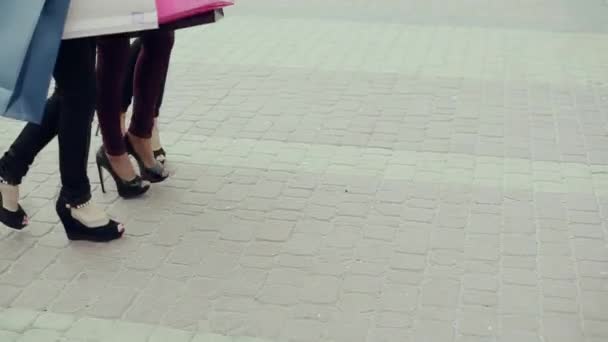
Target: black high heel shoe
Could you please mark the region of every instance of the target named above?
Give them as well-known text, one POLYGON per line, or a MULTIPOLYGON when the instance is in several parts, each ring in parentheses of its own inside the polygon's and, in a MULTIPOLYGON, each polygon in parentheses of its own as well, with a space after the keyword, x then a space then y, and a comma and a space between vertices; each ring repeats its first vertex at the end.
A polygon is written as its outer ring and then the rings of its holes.
POLYGON ((108 157, 105 152, 104 148, 100 147, 96 155, 96 161, 103 193, 106 193, 103 177, 103 169, 110 173, 116 184, 117 190, 120 196, 127 199, 138 197, 146 193, 150 188, 149 184, 144 184, 144 183, 141 177, 137 176, 132 180, 126 181, 120 178, 113 169, 108 157))
POLYGON ((152 183, 158 183, 163 181, 167 179, 168 175, 165 170, 165 169, 161 163, 157 161, 156 165, 150 168, 146 167, 142 159, 137 153, 131 143, 127 135, 125 135, 125 142, 127 153, 133 156, 137 163, 139 167, 142 178, 152 183))
POLYGON ((28 225, 28 217, 23 208, 19 204, 17 211, 11 211, 5 208, 3 203, 4 199, 3 200, 4 195, 2 190, 6 191, 7 187, 13 186, 17 186, 16 184, 12 184, 0 177, 0 222, 1 222, 8 227, 18 230, 22 230, 24 228, 28 225))
POLYGON ((89 205, 89 202, 79 205, 73 206, 68 203, 61 196, 56 203, 56 211, 64 227, 69 240, 84 240, 94 242, 107 242, 121 238, 124 233, 124 230, 121 224, 110 219, 106 225, 98 227, 88 227, 76 219, 72 215, 72 208, 79 209, 89 205))
POLYGON ((161 147, 160 149, 153 151, 154 155, 154 158, 163 165, 165 164, 166 158, 166 151, 161 147))

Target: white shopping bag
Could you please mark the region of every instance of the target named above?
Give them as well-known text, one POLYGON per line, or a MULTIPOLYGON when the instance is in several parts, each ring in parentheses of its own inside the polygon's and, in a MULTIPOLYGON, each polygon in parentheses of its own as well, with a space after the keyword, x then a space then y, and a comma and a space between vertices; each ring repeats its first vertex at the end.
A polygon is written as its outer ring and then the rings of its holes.
POLYGON ((156 7, 156 0, 72 0, 69 11, 64 32, 63 39, 68 39, 145 30, 158 28, 158 19, 156 7))

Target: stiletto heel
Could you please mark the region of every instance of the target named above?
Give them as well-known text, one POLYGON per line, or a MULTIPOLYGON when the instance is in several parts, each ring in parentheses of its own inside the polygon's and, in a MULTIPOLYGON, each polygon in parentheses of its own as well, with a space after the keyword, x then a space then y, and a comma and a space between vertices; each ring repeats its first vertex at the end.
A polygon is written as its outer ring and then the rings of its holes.
POLYGON ((127 153, 133 156, 139 166, 141 175, 143 179, 148 181, 152 183, 158 183, 163 181, 167 179, 168 177, 162 164, 158 160, 154 167, 148 168, 145 165, 141 157, 137 154, 128 137, 128 135, 125 135, 125 144, 127 149, 127 153))
POLYGON ((9 187, 15 187, 19 185, 9 183, 0 177, 0 220, 3 224, 12 229, 21 230, 28 225, 28 217, 21 205, 17 204, 17 211, 13 211, 9 210, 4 207, 4 198, 5 192, 9 192, 9 187))
POLYGON ((138 176, 128 182, 120 178, 113 169, 108 157, 107 156, 103 147, 100 147, 96 155, 96 160, 101 179, 102 189, 105 193, 105 188, 102 175, 102 168, 108 172, 114 180, 116 184, 117 190, 120 196, 127 199, 138 197, 142 195, 148 191, 150 187, 149 184, 145 184, 142 178, 138 176))
POLYGON ((103 193, 106 193, 105 184, 103 177, 103 170, 102 166, 98 163, 97 162, 97 166, 99 177, 101 188, 103 193))
POLYGON ((81 209, 90 204, 89 202, 79 205, 73 206, 66 202, 63 198, 59 198, 56 204, 56 211, 63 225, 69 240, 84 240, 94 242, 107 242, 121 238, 124 233, 122 225, 115 221, 109 219, 107 224, 97 227, 88 227, 76 219, 72 215, 72 209, 81 209))

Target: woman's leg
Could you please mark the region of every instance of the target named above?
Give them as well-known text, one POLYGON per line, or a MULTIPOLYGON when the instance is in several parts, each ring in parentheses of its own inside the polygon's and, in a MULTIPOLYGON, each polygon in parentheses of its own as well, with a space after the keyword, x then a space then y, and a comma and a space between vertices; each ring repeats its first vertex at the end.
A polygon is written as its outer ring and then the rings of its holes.
MULTIPOLYGON (((142 48, 142 38, 138 38, 130 45, 129 59, 127 67, 127 72, 123 89, 121 120, 121 128, 124 133, 125 129, 126 114, 132 103, 135 68, 142 48)), ((158 129, 158 124, 157 119, 159 115, 163 100, 167 73, 165 72, 162 78, 160 92, 156 106, 154 123, 152 133, 151 142, 154 153, 156 159, 164 162, 165 153, 162 146, 158 129)))
POLYGON ((117 37, 98 38, 97 85, 97 111, 105 148, 107 153, 112 156, 118 156, 126 154, 126 148, 123 139, 123 135, 120 128, 120 120, 122 92, 120 85, 124 84, 125 77, 127 72, 127 67, 129 48, 129 38, 117 37))
POLYGON ((135 73, 134 86, 135 106, 133 116, 129 130, 130 133, 140 138, 148 139, 151 137, 152 129, 162 91, 163 84, 166 77, 167 72, 174 40, 174 35, 172 31, 157 30, 149 33, 145 33, 142 37, 142 49, 136 66, 135 73))
POLYGON ((104 148, 111 169, 122 181, 132 181, 138 178, 128 157, 123 133, 121 127, 121 95, 122 90, 120 85, 124 84, 124 80, 127 70, 128 55, 130 46, 128 38, 118 37, 98 38, 97 80, 97 109, 98 119, 102 133, 104 148))
MULTIPOLYGON (((122 113, 126 113, 131 105, 132 104, 133 94, 134 76, 137 63, 142 47, 142 39, 137 37, 130 46, 127 68, 127 72, 125 77, 125 81, 123 89, 122 106, 122 113)), ((156 106, 155 117, 158 117, 163 100, 167 73, 165 72, 162 78, 160 92, 156 106)))
POLYGON ((56 93, 47 100, 44 117, 40 125, 29 123, 26 125, 9 149, 0 160, 0 194, 2 205, 0 209, 0 221, 7 226, 16 229, 22 229, 30 223, 26 213, 19 204, 20 195, 19 190, 19 185, 28 171, 36 156, 56 135, 59 111, 59 102, 56 93))
POLYGON ((157 163, 154 157, 151 139, 154 123, 154 118, 158 112, 158 107, 167 73, 174 40, 174 31, 158 31, 147 33, 142 36, 142 49, 135 69, 134 92, 135 97, 133 117, 129 129, 129 136, 137 153, 141 158, 146 167, 153 167, 157 163))
MULTIPOLYGON (((142 39, 137 37, 130 46, 127 68, 127 72, 125 77, 125 81, 123 89, 122 106, 122 113, 126 113, 131 105, 133 97, 133 89, 135 69, 142 47, 142 39)), ((166 71, 162 78, 160 92, 156 107, 155 117, 158 117, 163 100, 167 75, 166 71)))
POLYGON ((128 61, 126 71, 125 80, 123 88, 122 107, 122 113, 126 113, 131 105, 133 96, 133 86, 135 69, 137 62, 139 56, 141 51, 142 46, 142 42, 140 38, 138 38, 130 45, 128 61))
MULTIPOLYGON (((168 64, 167 66, 167 70, 163 73, 161 83, 160 91, 156 107, 155 115, 156 119, 159 116, 160 110, 162 106, 164 95, 166 83, 166 81, 168 73, 168 64)), ((172 31, 172 36, 171 41, 172 41, 171 45, 173 46, 174 40, 174 34, 172 31)), ((169 62, 170 60, 170 54, 169 56, 169 62)))
POLYGON ((55 135, 59 133, 60 168, 63 187, 57 205, 57 209, 70 239, 80 239, 96 241, 107 241, 120 237, 124 230, 121 225, 108 219, 104 212, 92 205, 82 205, 90 199, 90 187, 86 171, 86 164, 90 139, 91 120, 95 102, 94 57, 95 45, 89 38, 62 42, 54 71, 56 86, 54 94, 47 102, 42 123, 38 125, 28 124, 2 160, 3 168, 16 181, 20 181, 38 153, 55 135))
POLYGON ((159 130, 158 124, 158 118, 162 104, 164 96, 165 89, 168 70, 166 71, 162 77, 160 92, 156 107, 154 123, 151 142, 154 153, 155 158, 162 163, 165 163, 166 153, 162 146, 159 130))
POLYGON ((102 242, 120 238, 124 231, 123 226, 109 219, 103 210, 90 203, 91 195, 90 183, 87 174, 87 166, 91 135, 91 125, 95 109, 96 97, 96 80, 95 67, 96 47, 94 38, 79 39, 64 41, 60 50, 58 60, 55 67, 54 76, 57 87, 56 93, 60 104, 60 111, 58 129, 59 151, 59 159, 62 187, 56 208, 58 214, 65 228, 68 238, 72 240, 85 240, 102 242))
POLYGON ((62 186, 61 196, 65 198, 68 203, 81 204, 91 199, 90 184, 87 174, 87 164, 91 138, 90 134, 96 99, 95 58, 95 43, 93 39, 64 40, 55 69, 54 76, 57 87, 57 93, 61 106, 61 113, 59 117, 58 135, 59 145, 59 158, 62 186))
MULTIPOLYGON (((149 188, 135 172, 127 153, 127 147, 121 125, 121 94, 126 72, 129 49, 129 38, 115 37, 98 38, 97 89, 98 93, 97 100, 97 108, 98 118, 102 132, 104 145, 95 155, 101 178, 102 167, 109 172, 116 183, 119 195, 124 198, 133 198, 144 194, 149 188)), ((105 193, 105 188, 102 181, 102 189, 105 193)))
POLYGON ((30 123, 26 124, 19 135, 0 160, 0 177, 9 183, 15 185, 21 184, 23 178, 27 173, 37 154, 56 136, 58 128, 60 105, 56 89, 54 94, 47 100, 43 119, 40 125, 30 123))

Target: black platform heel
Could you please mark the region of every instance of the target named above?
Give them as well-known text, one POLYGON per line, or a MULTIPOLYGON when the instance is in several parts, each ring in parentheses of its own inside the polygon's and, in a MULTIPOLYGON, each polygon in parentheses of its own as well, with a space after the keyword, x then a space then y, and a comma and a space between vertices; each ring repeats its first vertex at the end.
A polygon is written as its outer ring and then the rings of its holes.
POLYGON ((7 188, 11 186, 17 186, 17 184, 12 184, 0 177, 0 222, 1 222, 8 227, 13 228, 11 229, 21 230, 27 226, 29 222, 28 216, 19 204, 17 211, 11 211, 5 208, 4 207, 4 192, 8 190, 7 188))
POLYGON ((157 161, 156 166, 149 168, 147 168, 144 163, 140 156, 137 154, 128 137, 126 134, 125 138, 125 142, 127 153, 133 156, 137 163, 139 167, 142 178, 152 183, 158 183, 163 181, 167 179, 169 175, 167 173, 162 163, 157 161))
POLYGON ((68 239, 73 241, 80 240, 95 242, 107 242, 121 238, 124 234, 124 230, 121 223, 111 220, 104 226, 96 227, 88 227, 73 217, 71 212, 72 208, 79 209, 90 204, 89 202, 79 205, 72 206, 61 197, 57 200, 56 207, 57 213, 65 229, 68 239))
POLYGON ((137 176, 132 180, 126 181, 120 178, 113 169, 108 157, 105 152, 105 148, 100 147, 96 155, 96 161, 103 194, 106 192, 103 176, 103 169, 109 172, 114 181, 115 181, 118 193, 122 198, 129 199, 138 197, 144 194, 149 190, 150 186, 149 184, 145 184, 141 177, 137 176))

